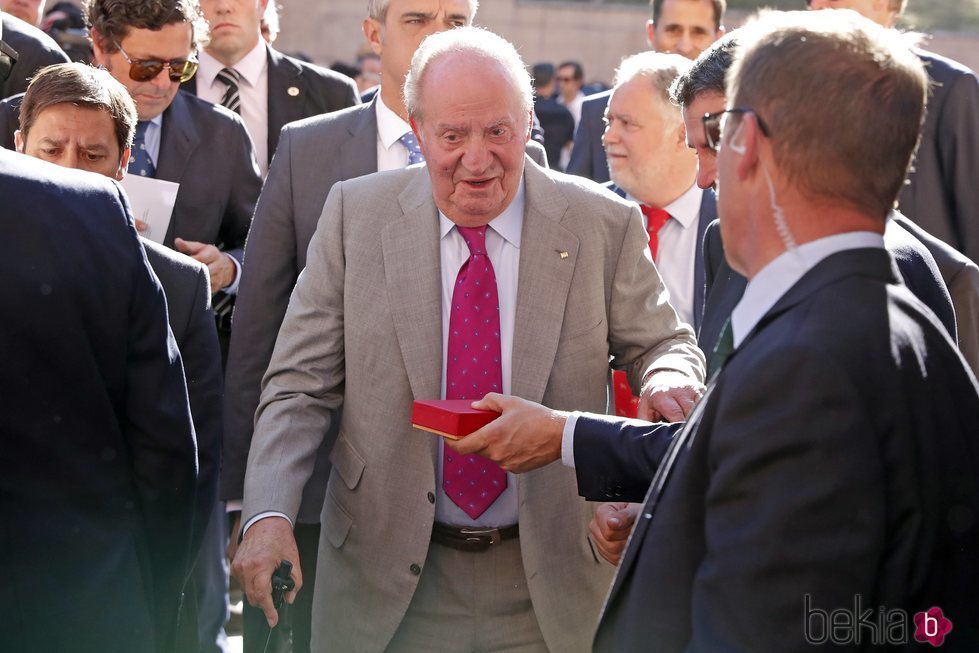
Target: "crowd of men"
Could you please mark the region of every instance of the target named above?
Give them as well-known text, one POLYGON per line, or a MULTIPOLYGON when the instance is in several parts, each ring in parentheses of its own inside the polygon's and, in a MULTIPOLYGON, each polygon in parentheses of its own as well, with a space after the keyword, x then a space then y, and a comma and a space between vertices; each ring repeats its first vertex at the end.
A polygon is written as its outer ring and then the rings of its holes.
POLYGON ((586 97, 580 63, 525 65, 513 43, 475 26, 477 0, 368 0, 362 30, 379 67, 380 86, 367 96, 347 77, 279 53, 262 33, 269 0, 87 0, 83 11, 95 66, 72 62, 45 33, 5 10, 40 23, 44 3, 10 0, 0 14, 0 345, 5 415, 0 463, 4 651, 226 651, 229 567, 245 592, 244 651, 805 651, 814 645, 979 648, 979 445, 979 220, 967 189, 979 176, 979 81, 970 69, 921 49, 894 28, 903 0, 806 0, 811 11, 764 12, 725 34, 723 0, 651 0, 648 51, 624 58, 608 91, 586 97), (464 399, 501 417, 456 442, 411 428, 415 399, 464 399), (132 212, 128 177, 176 188, 164 234, 132 212), (273 599, 273 574, 285 559, 293 565, 284 611, 273 599))

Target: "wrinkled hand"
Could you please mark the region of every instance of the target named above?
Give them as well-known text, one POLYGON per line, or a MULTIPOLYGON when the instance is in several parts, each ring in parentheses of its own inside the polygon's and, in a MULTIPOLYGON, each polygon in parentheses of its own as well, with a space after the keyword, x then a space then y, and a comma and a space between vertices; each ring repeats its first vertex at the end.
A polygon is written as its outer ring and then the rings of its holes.
POLYGON ((617 566, 620 561, 636 519, 642 508, 642 504, 623 503, 605 503, 600 505, 589 525, 591 538, 601 556, 610 563, 617 566))
POLYGON ((230 530, 230 535, 226 551, 227 557, 229 564, 233 563, 235 557, 239 546, 239 540, 241 524, 241 510, 232 512, 229 516, 233 517, 230 530))
POLYGON ((196 260, 207 265, 210 277, 211 292, 214 293, 227 287, 235 281, 236 267, 230 256, 220 251, 216 246, 194 241, 188 241, 177 237, 173 243, 178 251, 190 256, 196 260))
POLYGON ((273 603, 271 592, 271 578, 281 560, 288 560, 293 563, 292 577, 295 581, 295 588, 284 595, 287 603, 292 604, 302 585, 302 574, 298 552, 291 525, 288 520, 281 517, 274 516, 262 519, 252 524, 245 534, 236 554, 232 567, 232 571, 246 595, 250 604, 261 609, 265 614, 269 627, 275 627, 278 621, 278 613, 273 603))
POLYGON ((689 415, 697 401, 705 390, 705 385, 679 372, 668 370, 652 373, 645 383, 641 392, 637 418, 653 422, 661 421, 672 422, 684 421, 689 415))
POLYGON ((538 404, 515 397, 489 393, 482 400, 473 403, 473 408, 500 411, 501 416, 483 428, 457 441, 446 440, 446 444, 460 454, 479 454, 496 462, 500 467, 509 472, 522 473, 542 467, 560 458, 563 430, 568 414, 552 410, 538 404))

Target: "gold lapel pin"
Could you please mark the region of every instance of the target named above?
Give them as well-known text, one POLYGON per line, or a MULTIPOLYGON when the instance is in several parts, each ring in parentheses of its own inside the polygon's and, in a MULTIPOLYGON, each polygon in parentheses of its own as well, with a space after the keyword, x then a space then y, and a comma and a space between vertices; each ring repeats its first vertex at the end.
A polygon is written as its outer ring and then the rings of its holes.
POLYGON ((569 253, 566 251, 560 251, 559 253, 561 260, 569 258, 569 253))
POLYGON ((287 90, 288 95, 294 97, 298 96, 300 92, 298 88, 293 86, 294 87, 289 87, 287 90))

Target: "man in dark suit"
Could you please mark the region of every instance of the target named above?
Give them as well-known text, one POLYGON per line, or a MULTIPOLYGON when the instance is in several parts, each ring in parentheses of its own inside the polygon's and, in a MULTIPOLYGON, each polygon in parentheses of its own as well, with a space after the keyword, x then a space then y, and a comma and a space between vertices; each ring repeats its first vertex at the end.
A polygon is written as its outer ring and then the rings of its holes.
POLYGON ((180 81, 186 81, 196 68, 192 61, 197 43, 207 29, 195 0, 140 0, 126 3, 93 0, 87 8, 95 59, 129 90, 140 114, 129 171, 181 184, 164 243, 208 265, 212 291, 223 290, 231 295, 237 288, 244 243, 261 183, 251 141, 238 115, 179 91, 180 81), (205 147, 205 141, 222 144, 220 148, 205 147), (149 66, 163 61, 166 66, 149 66))
POLYGON ((758 650, 809 651, 813 644, 852 644, 877 632, 877 642, 912 647, 917 636, 953 651, 974 651, 979 643, 979 610, 973 596, 979 550, 979 457, 974 424, 979 405, 979 389, 941 324, 902 284, 882 243, 885 221, 907 172, 923 112, 928 79, 919 61, 895 34, 851 12, 814 17, 796 14, 765 15, 743 35, 718 156, 721 225, 731 266, 751 282, 732 315, 712 383, 684 426, 644 426, 595 415, 556 413, 519 400, 492 395, 475 406, 504 410, 500 420, 452 445, 461 453, 482 452, 512 471, 529 470, 559 459, 576 468, 580 493, 591 498, 646 499, 604 610, 594 643, 597 651, 641 650, 652 641, 662 651, 758 650), (810 110, 819 103, 836 108, 832 113, 810 110))
MULTIPOLYGON (((975 181, 979 176, 979 79, 974 72, 960 63, 921 49, 914 50, 923 63, 931 81, 927 112, 921 131, 921 139, 907 186, 903 188, 899 197, 899 207, 903 213, 930 233, 954 247, 974 261, 979 259, 979 208, 974 200, 975 181)), ((849 8, 886 27, 893 27, 904 12, 908 0, 805 0, 812 9, 849 8)))
MULTIPOLYGON (((382 87, 371 102, 326 115, 313 117, 285 126, 258 205, 247 250, 248 261, 237 300, 228 363, 225 408, 226 434, 220 496, 229 502, 229 510, 241 508, 246 464, 262 382, 296 279, 306 264, 306 252, 332 184, 382 170, 400 168, 420 160, 420 150, 411 135, 401 89, 412 55, 426 35, 472 22, 476 1, 424 2, 420 14, 418 3, 405 0, 368 3, 372 12, 363 23, 366 39, 382 61, 382 87)), ((311 583, 315 577, 316 553, 320 537, 320 516, 330 472, 329 452, 336 437, 336 420, 319 453, 314 473, 306 487, 295 530, 307 586, 291 609, 293 651, 308 651, 311 628, 311 583)), ((245 651, 261 651, 268 631, 261 611, 245 605, 245 651)), ((231 558, 237 545, 237 524, 232 529, 231 558)), ((241 512, 234 512, 236 523, 241 512)))
POLYGON ((51 64, 67 62, 68 58, 54 40, 37 28, 0 10, 0 40, 4 45, 0 46, 0 61, 7 59, 11 65, 7 78, 0 78, 0 99, 24 92, 30 79, 37 70, 51 64))
POLYGON ((0 150, 0 350, 4 363, 0 384, 4 410, 0 459, 0 515, 4 524, 0 537, 6 591, 0 597, 6 650, 44 653, 122 651, 171 652, 181 593, 188 572, 197 462, 195 439, 179 355, 167 325, 167 307, 161 287, 146 261, 124 196, 116 185, 95 175, 58 168, 21 154, 0 150))
POLYGON ((285 124, 304 118, 345 108, 360 103, 356 86, 348 77, 279 53, 261 38, 260 24, 269 0, 201 0, 201 8, 210 28, 208 42, 200 53, 200 68, 195 76, 183 84, 183 89, 207 101, 222 105, 240 114, 252 138, 261 172, 265 176, 277 145, 281 129, 285 124))
MULTIPOLYGON (((694 59, 713 42, 724 34, 723 19, 726 7, 726 0, 652 0, 651 5, 652 16, 646 24, 647 40, 651 50, 674 53, 694 59)), ((607 182, 610 178, 602 140, 605 112, 612 91, 607 91, 587 97, 582 104, 580 121, 576 130, 571 157, 567 167, 569 173, 587 177, 599 183, 607 182)))
POLYGON ((562 149, 573 140, 575 122, 571 112, 554 98, 555 84, 555 66, 550 63, 540 63, 533 66, 532 73, 535 94, 534 105, 534 112, 540 123, 543 134, 544 146, 551 169, 560 169, 560 161, 562 149))
MULTIPOLYGON (((46 68, 35 77, 23 99, 20 130, 16 134, 17 151, 66 167, 82 169, 122 181, 126 170, 137 117, 136 108, 126 89, 107 73, 82 64, 70 63, 46 68)), ((161 282, 167 301, 169 323, 183 361, 189 401, 198 443, 198 471, 197 497, 191 551, 196 561, 205 560, 209 554, 220 563, 223 557, 221 545, 216 552, 200 551, 216 498, 222 434, 221 402, 223 385, 220 353, 211 310, 209 278, 204 264, 141 237, 149 264, 161 282)), ((193 589, 186 598, 184 616, 192 619, 180 633, 191 631, 193 651, 199 648, 197 626, 202 578, 195 564, 193 589)), ((223 621, 213 629, 208 638, 213 649, 216 631, 223 627, 223 621)))

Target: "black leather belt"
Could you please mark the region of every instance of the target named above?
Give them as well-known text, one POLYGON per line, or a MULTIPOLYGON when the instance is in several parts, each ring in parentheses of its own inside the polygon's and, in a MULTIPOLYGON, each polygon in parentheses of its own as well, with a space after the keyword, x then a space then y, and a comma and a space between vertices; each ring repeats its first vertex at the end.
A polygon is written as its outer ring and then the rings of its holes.
POLYGON ((458 550, 472 552, 481 552, 487 550, 493 545, 509 539, 519 538, 519 526, 515 525, 507 527, 497 528, 459 527, 435 522, 433 526, 432 535, 432 541, 458 550))

